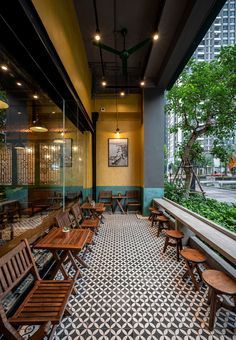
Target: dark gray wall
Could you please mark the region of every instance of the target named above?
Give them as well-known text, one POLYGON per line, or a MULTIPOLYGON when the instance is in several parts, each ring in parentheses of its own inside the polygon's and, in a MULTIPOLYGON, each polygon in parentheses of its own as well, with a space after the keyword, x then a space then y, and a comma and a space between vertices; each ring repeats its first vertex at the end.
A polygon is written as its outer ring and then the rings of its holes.
POLYGON ((164 93, 160 93, 154 88, 149 89, 144 89, 144 111, 143 115, 144 131, 144 187, 149 188, 163 188, 164 184, 164 131, 165 127, 164 114, 164 93))

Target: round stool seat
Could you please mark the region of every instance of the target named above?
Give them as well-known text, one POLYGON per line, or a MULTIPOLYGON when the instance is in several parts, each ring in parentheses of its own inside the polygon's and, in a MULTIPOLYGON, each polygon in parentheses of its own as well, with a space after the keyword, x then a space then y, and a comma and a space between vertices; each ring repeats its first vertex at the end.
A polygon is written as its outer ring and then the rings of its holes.
POLYGON ((223 272, 216 270, 205 270, 202 274, 203 280, 212 288, 224 294, 235 295, 236 295, 236 280, 231 278, 223 272))
POLYGON ((167 230, 166 232, 166 236, 176 239, 182 239, 184 236, 185 235, 181 232, 177 230, 167 230))
POLYGON ((156 216, 156 220, 160 222, 168 222, 169 220, 166 216, 162 215, 158 216, 156 216))
POLYGON ((188 261, 194 262, 197 263, 202 263, 206 261, 206 257, 203 253, 196 249, 188 248, 186 248, 182 250, 181 249, 180 253, 182 257, 188 261))

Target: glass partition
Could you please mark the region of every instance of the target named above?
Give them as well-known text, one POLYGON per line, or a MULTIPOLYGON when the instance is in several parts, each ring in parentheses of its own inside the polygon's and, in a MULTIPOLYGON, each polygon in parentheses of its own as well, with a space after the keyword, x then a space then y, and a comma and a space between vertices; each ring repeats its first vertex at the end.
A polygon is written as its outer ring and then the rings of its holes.
POLYGON ((79 112, 65 112, 65 108, 70 109, 70 105, 61 98, 56 104, 50 97, 37 83, 30 75, 25 73, 16 62, 0 52, 0 245, 4 244, 12 238, 17 236, 26 230, 35 227, 41 223, 43 218, 52 212, 60 209, 64 209, 67 203, 80 196, 83 190, 84 162, 84 134, 78 130, 79 112), (74 118, 72 122, 65 114, 74 118))

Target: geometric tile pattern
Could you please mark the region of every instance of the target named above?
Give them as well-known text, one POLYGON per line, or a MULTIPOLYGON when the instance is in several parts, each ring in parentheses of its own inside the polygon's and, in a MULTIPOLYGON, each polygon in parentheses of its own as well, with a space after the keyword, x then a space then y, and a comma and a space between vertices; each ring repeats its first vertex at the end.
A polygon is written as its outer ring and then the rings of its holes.
POLYGON ((35 216, 27 218, 25 217, 20 218, 17 222, 11 224, 7 224, 2 233, 2 237, 0 241, 0 245, 2 245, 7 242, 10 238, 11 226, 13 225, 14 234, 14 238, 25 232, 26 230, 31 229, 37 227, 42 221, 42 217, 43 219, 46 215, 43 216, 39 215, 35 215, 35 216))
MULTIPOLYGON (((217 312, 217 317, 214 331, 210 332, 207 329, 209 310, 207 303, 207 287, 203 285, 199 292, 195 292, 189 278, 183 281, 182 277, 185 270, 183 261, 177 262, 174 248, 169 248, 165 254, 162 253, 164 240, 162 234, 158 239, 156 229, 150 227, 150 222, 144 219, 139 219, 134 215, 111 215, 107 214, 96 238, 92 253, 87 253, 85 259, 90 268, 82 270, 82 277, 78 280, 76 285, 78 292, 77 296, 72 295, 70 299, 70 307, 73 312, 72 316, 63 318, 62 323, 58 326, 54 340, 106 340, 110 339, 153 340, 157 339, 170 340, 222 339, 227 340, 232 340, 236 327, 236 315, 223 309, 217 312)), ((25 330, 27 334, 31 329, 25 330)))

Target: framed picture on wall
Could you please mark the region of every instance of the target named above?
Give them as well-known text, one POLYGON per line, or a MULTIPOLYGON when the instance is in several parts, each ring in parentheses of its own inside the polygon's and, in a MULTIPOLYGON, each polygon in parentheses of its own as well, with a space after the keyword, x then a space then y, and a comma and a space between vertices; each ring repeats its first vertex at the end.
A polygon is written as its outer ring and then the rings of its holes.
POLYGON ((128 167, 128 139, 126 138, 112 138, 108 139, 108 166, 111 167, 128 167))

